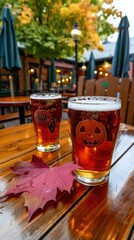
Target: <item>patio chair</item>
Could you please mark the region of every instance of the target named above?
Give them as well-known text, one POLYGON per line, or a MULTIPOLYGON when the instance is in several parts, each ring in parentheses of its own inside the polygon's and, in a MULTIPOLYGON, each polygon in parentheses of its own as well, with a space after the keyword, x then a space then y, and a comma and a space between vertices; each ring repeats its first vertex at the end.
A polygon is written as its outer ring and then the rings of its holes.
POLYGON ((85 85, 84 96, 94 96, 95 94, 95 79, 88 79, 90 80, 86 80, 85 85))
POLYGON ((84 76, 80 76, 78 80, 78 96, 83 96, 84 95, 85 81, 85 77, 84 76))
POLYGON ((127 78, 122 78, 112 77, 107 79, 103 78, 99 79, 96 81, 96 86, 95 95, 98 96, 105 96, 120 97, 122 106, 121 121, 122 122, 126 122, 127 111, 129 95, 130 86, 131 80, 127 78))
POLYGON ((101 78, 97 80, 96 79, 95 94, 97 96, 109 96, 116 97, 118 92, 119 92, 119 78, 115 77, 111 77, 113 78, 101 78))

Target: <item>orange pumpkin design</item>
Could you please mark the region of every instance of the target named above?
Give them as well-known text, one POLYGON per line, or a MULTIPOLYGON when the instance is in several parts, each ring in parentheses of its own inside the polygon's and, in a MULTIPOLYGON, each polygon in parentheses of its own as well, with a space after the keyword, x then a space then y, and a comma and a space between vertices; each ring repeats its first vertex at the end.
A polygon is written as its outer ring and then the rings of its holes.
POLYGON ((95 120, 91 120, 87 119, 88 120, 80 121, 78 124, 76 128, 76 135, 80 144, 83 146, 90 147, 95 147, 100 145, 105 141, 106 137, 106 132, 105 128, 103 124, 95 120))

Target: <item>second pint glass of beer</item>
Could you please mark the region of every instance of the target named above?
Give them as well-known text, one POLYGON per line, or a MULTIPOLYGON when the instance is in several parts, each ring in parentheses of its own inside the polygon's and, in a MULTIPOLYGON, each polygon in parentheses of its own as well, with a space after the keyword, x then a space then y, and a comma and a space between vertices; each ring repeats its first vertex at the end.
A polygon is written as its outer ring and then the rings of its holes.
POLYGON ((59 140, 60 126, 61 119, 62 113, 62 105, 61 96, 60 94, 48 93, 36 93, 38 94, 33 94, 30 96, 31 104, 31 111, 33 123, 36 135, 37 143, 37 150, 41 151, 42 152, 49 152, 57 150, 60 146, 59 140))
POLYGON ((120 114, 121 104, 120 99, 109 97, 86 96, 84 97, 78 97, 70 98, 68 103, 69 113, 69 121, 70 131, 72 142, 72 153, 73 161, 81 167, 74 172, 76 179, 80 182, 84 184, 93 186, 98 185, 107 181, 108 179, 111 163, 113 152, 118 131, 120 122, 120 114))

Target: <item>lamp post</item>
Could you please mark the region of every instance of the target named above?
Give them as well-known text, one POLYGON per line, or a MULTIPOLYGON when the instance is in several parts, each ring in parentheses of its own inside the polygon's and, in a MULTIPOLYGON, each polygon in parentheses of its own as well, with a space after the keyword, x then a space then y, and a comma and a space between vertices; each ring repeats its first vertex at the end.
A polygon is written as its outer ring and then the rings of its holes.
POLYGON ((81 33, 81 31, 79 27, 78 28, 78 24, 79 23, 75 22, 73 30, 72 29, 71 34, 75 44, 75 65, 76 79, 76 96, 78 93, 78 41, 80 37, 81 33))

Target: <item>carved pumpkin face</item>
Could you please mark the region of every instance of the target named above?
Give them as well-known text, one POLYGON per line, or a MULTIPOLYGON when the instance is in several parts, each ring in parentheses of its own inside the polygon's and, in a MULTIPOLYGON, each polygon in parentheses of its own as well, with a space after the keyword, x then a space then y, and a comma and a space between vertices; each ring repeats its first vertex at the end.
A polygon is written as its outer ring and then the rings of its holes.
POLYGON ((48 127, 50 125, 52 118, 50 113, 46 110, 42 110, 38 109, 40 110, 36 110, 34 114, 34 118, 35 122, 38 126, 44 126, 48 127))
POLYGON ((79 122, 76 128, 76 135, 80 144, 83 146, 91 147, 95 147, 103 143, 106 137, 106 132, 105 128, 102 123, 98 122, 95 120, 84 120, 79 122))

